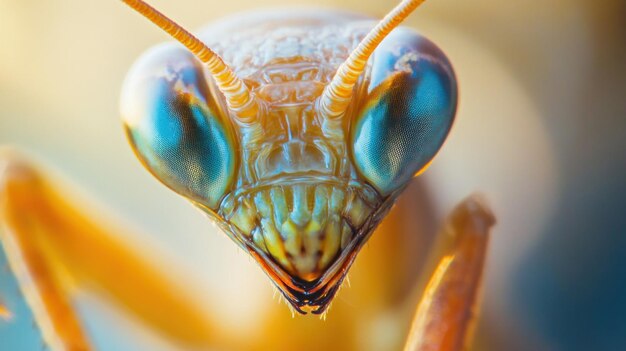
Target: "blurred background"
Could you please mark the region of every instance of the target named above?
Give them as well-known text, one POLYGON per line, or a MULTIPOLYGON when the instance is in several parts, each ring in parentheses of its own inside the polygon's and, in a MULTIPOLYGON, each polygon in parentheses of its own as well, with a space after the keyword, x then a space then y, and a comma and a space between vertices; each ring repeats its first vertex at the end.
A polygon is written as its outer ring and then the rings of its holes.
MULTIPOLYGON (((405 212, 414 203, 427 202, 435 224, 456 203, 473 191, 485 192, 498 216, 487 263, 483 310, 477 335, 475 350, 626 350, 626 0, 473 1, 429 0, 405 23, 419 30, 447 52, 458 73, 461 98, 457 123, 434 165, 403 197, 422 196, 421 200, 402 199, 405 212)), ((258 332, 262 317, 277 307, 269 282, 253 262, 191 206, 157 182, 140 166, 127 144, 118 118, 118 98, 124 76, 135 59, 147 48, 166 39, 165 35, 115 0, 82 1, 60 0, 0 0, 0 143, 24 150, 91 198, 105 212, 141 232, 136 239, 147 242, 192 275, 208 301, 205 308, 218 318, 223 327, 250 339, 263 338, 258 332)), ((150 3, 192 30, 212 20, 241 11, 289 6, 336 8, 381 18, 397 1, 329 0, 241 0, 226 2, 207 0, 154 0, 150 3)), ((77 297, 77 304, 92 340, 100 350, 169 350, 178 348, 101 297, 88 292, 77 297)), ((16 316, 9 322, 0 321, 0 350, 41 350, 42 341, 10 272, 0 271, 0 295, 16 316)), ((397 347, 405 323, 396 328, 382 316, 375 326, 382 336, 365 342, 360 349, 382 350, 397 347)), ((359 313, 358 303, 350 300, 350 289, 359 290, 359 272, 364 270, 367 255, 376 255, 376 233, 353 268, 352 288, 343 289, 335 305, 359 313)), ((290 312, 282 304, 277 312, 291 320, 290 312)), ((332 324, 333 310, 326 321, 332 324)), ((315 336, 323 341, 324 333, 315 336)))

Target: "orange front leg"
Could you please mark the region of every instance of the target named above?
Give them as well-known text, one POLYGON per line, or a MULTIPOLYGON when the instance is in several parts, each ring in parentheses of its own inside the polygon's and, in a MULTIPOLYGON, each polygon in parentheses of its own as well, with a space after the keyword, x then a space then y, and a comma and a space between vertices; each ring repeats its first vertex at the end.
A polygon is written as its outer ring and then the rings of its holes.
POLYGON ((440 235, 442 256, 425 289, 417 309, 404 351, 458 351, 466 349, 471 341, 473 328, 476 317, 477 302, 490 228, 495 222, 492 214, 480 197, 473 196, 461 203, 451 214, 440 235))
POLYGON ((197 307, 198 298, 181 274, 171 278, 163 272, 171 272, 176 269, 159 270, 137 249, 132 249, 119 239, 119 230, 87 217, 81 207, 73 203, 29 163, 14 153, 5 150, 0 153, 0 236, 12 270, 43 334, 45 342, 55 350, 83 350, 92 349, 81 323, 72 306, 72 295, 80 288, 100 292, 170 339, 189 346, 205 346, 214 341, 215 332, 214 324, 197 307))

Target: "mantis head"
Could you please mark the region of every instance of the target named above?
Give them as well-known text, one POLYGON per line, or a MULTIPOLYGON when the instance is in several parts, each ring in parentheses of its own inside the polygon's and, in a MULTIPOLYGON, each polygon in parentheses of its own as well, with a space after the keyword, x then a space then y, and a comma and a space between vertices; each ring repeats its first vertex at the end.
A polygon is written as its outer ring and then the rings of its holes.
POLYGON ((123 0, 128 4, 174 37, 179 43, 161 45, 140 58, 129 74, 123 88, 121 110, 127 134, 139 159, 156 178, 210 215, 233 240, 253 256, 295 309, 300 312, 324 313, 360 249, 410 180, 426 168, 445 140, 454 119, 457 100, 456 81, 450 64, 443 53, 432 43, 408 29, 395 27, 423 1, 405 0, 372 29, 361 22, 323 23, 290 23, 286 31, 262 25, 252 31, 234 33, 211 48, 141 0, 123 0))

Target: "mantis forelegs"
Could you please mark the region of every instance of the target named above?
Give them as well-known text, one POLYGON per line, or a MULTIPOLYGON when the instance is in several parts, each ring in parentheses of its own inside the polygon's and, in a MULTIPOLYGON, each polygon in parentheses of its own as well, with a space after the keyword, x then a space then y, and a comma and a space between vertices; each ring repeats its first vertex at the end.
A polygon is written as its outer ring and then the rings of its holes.
MULTIPOLYGON (((178 284, 151 263, 138 251, 120 240, 116 230, 86 215, 84 210, 27 161, 13 153, 2 151, 0 155, 0 237, 16 276, 48 344, 55 350, 86 350, 91 348, 83 326, 72 305, 72 297, 77 288, 93 288, 102 291, 148 325, 160 331, 170 339, 192 347, 204 347, 218 344, 233 345, 217 341, 215 322, 197 308, 198 299, 189 296, 190 284, 178 284)), ((489 231, 493 221, 492 213, 476 198, 470 198, 460 204, 448 219, 439 237, 441 242, 438 263, 418 307, 405 349, 409 351, 458 351, 463 349, 470 337, 489 231)), ((285 330, 272 328, 271 332, 279 333, 285 330)), ((343 335, 326 335, 335 339, 343 335)), ((288 317, 289 324, 297 322, 288 317)))

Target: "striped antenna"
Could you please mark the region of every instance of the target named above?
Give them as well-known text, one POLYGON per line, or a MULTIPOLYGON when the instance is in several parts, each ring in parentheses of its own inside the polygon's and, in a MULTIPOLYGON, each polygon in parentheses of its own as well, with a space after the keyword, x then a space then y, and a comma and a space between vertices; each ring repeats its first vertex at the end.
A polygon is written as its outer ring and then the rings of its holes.
POLYGON ((395 28, 425 0, 404 0, 383 18, 366 36, 351 53, 348 58, 338 69, 332 80, 326 87, 320 98, 318 107, 322 116, 329 119, 336 119, 343 115, 351 101, 353 89, 360 76, 364 70, 371 55, 384 38, 395 28))
POLYGON ((258 103, 248 88, 244 83, 227 64, 223 61, 221 57, 213 51, 196 37, 172 20, 148 4, 141 0, 121 0, 126 4, 162 29, 182 44, 201 61, 206 64, 209 71, 213 77, 219 89, 225 95, 229 109, 235 113, 237 119, 241 122, 247 124, 255 122, 258 114, 259 108, 258 103))

